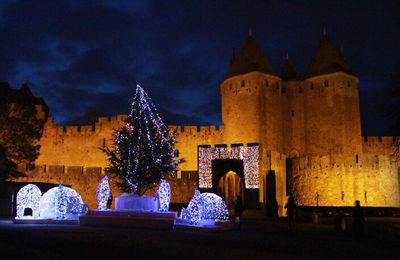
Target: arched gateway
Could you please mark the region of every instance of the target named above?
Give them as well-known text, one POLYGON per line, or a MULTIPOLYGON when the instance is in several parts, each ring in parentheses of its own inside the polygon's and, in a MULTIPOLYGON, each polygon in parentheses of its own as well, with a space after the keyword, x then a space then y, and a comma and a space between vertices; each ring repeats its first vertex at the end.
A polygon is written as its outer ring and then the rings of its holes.
POLYGON ((228 206, 232 206, 237 196, 239 195, 243 198, 244 197, 243 190, 244 183, 243 164, 243 160, 233 159, 217 159, 212 161, 212 176, 213 188, 214 192, 221 196, 225 201, 228 206))
POLYGON ((199 188, 203 191, 207 191, 217 193, 223 196, 227 203, 231 202, 233 196, 240 195, 243 197, 246 207, 251 208, 255 208, 259 206, 259 148, 258 144, 246 145, 248 146, 238 145, 232 145, 228 148, 227 145, 222 145, 213 147, 209 146, 198 146, 198 153, 199 188), (240 181, 233 175, 235 182, 229 180, 229 176, 225 175, 230 172, 234 173, 240 180, 240 181))

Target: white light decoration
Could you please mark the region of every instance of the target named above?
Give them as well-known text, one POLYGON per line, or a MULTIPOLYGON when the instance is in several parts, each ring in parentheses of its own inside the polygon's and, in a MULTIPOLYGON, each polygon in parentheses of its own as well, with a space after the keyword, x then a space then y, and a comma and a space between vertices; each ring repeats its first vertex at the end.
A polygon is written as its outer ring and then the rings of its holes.
POLYGON ((107 210, 107 203, 111 198, 111 191, 109 186, 108 177, 109 176, 104 176, 101 180, 98 187, 96 194, 96 198, 98 203, 98 209, 102 211, 107 210))
POLYGON ((198 225, 201 220, 216 220, 223 221, 229 219, 229 213, 227 209, 226 205, 222 198, 215 194, 211 193, 201 193, 196 189, 195 193, 187 208, 182 208, 181 214, 180 218, 185 219, 190 219, 190 223, 193 225, 198 225))
POLYGON ((199 172, 199 188, 212 188, 212 160, 219 159, 237 159, 243 161, 244 171, 244 178, 245 188, 250 189, 255 189, 259 188, 259 145, 255 146, 250 146, 246 147, 242 146, 237 146, 228 148, 224 147, 217 147, 213 148, 207 147, 198 147, 198 160, 199 164, 198 168, 199 172))
POLYGON ((64 212, 64 206, 61 206, 62 202, 64 202, 57 199, 61 196, 62 201, 65 197, 65 208, 64 219, 76 219, 80 215, 86 214, 88 209, 85 203, 84 204, 80 195, 74 190, 70 188, 60 185, 63 187, 55 187, 51 189, 44 193, 40 202, 40 212, 41 218, 48 219, 55 219, 64 212), (57 205, 57 200, 59 201, 57 205))
POLYGON ((169 208, 169 205, 171 197, 171 191, 170 184, 164 179, 162 179, 160 186, 157 192, 159 200, 160 205, 159 207, 159 211, 164 212, 168 212, 169 208))
POLYGON ((187 209, 189 213, 190 220, 190 224, 194 225, 198 225, 200 222, 202 214, 202 204, 200 195, 201 195, 200 191, 196 189, 193 197, 189 204, 187 209))
POLYGON ((150 98, 141 87, 137 85, 131 108, 131 112, 125 121, 125 126, 117 130, 115 134, 115 150, 106 150, 110 165, 107 171, 111 172, 118 176, 121 182, 123 191, 136 194, 141 196, 147 190, 156 186, 163 178, 175 173, 180 160, 175 160, 174 154, 175 150, 175 136, 164 123, 161 118, 150 98))
POLYGON ((222 198, 217 195, 213 193, 203 193, 199 196, 201 196, 202 206, 202 215, 201 219, 208 220, 228 220, 229 216, 229 213, 226 205, 222 198))
POLYGON ((27 207, 28 208, 32 209, 32 217, 37 219, 40 215, 40 210, 39 212, 41 196, 42 195, 40 190, 37 186, 32 184, 28 184, 20 189, 17 194, 17 200, 16 198, 17 208, 17 213, 16 218, 19 219, 24 218, 24 211, 27 207))
POLYGON ((67 210, 67 206, 66 195, 63 189, 63 185, 60 183, 57 190, 55 194, 55 208, 57 216, 57 218, 61 218, 61 219, 65 218, 65 215, 67 210))
POLYGON ((180 214, 179 218, 184 219, 190 219, 190 214, 188 210, 186 209, 188 208, 183 207, 180 214))

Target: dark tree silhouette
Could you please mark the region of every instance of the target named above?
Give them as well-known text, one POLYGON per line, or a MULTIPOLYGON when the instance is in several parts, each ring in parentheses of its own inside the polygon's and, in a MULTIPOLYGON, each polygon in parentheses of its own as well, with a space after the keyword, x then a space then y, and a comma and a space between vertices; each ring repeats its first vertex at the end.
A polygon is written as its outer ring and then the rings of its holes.
POLYGON ((11 89, 7 83, 0 83, 0 142, 2 157, 0 163, 1 173, 0 179, 4 181, 10 178, 16 178, 23 175, 17 171, 17 165, 24 163, 31 163, 38 157, 39 153, 40 145, 38 145, 38 141, 41 136, 44 123, 44 118, 39 118, 37 113, 36 106, 38 100, 31 92, 27 84, 23 84, 20 90, 11 89))

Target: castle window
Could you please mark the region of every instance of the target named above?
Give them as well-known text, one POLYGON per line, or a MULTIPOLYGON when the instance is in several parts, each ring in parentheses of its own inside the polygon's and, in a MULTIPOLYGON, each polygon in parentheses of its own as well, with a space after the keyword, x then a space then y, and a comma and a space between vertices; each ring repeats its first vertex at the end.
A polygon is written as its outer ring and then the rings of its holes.
POLYGON ((245 82, 246 81, 242 80, 241 85, 243 88, 245 86, 245 82))
POLYGON ((291 116, 294 117, 294 110, 291 110, 291 116))
POLYGON ((324 82, 324 86, 327 87, 329 86, 329 83, 326 79, 324 82))
POLYGON ((177 157, 179 157, 179 150, 174 150, 174 155, 175 159, 177 157))
POLYGON ((302 93, 302 87, 299 87, 298 93, 302 93))
POLYGON ((312 83, 310 86, 311 91, 312 90, 314 89, 314 85, 312 83))
POLYGON ((103 140, 102 146, 105 147, 106 145, 106 139, 104 137, 103 140))
POLYGON ((265 87, 268 87, 269 85, 269 84, 268 80, 265 80, 265 87))
POLYGON ((359 161, 359 158, 357 154, 356 156, 356 161, 357 165, 359 161))
POLYGON ((286 93, 286 88, 284 87, 282 87, 282 93, 286 93))

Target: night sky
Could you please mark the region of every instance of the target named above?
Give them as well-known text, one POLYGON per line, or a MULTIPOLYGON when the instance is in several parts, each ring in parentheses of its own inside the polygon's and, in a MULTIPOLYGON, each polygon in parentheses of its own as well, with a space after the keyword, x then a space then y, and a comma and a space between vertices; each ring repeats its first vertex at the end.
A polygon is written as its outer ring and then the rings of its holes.
POLYGON ((364 135, 381 135, 393 133, 390 119, 386 118, 384 108, 386 98, 385 89, 390 84, 392 75, 400 71, 400 1, 200 1, 125 1, 2 1, 0 5, 0 81, 8 81, 15 89, 27 80, 33 93, 44 98, 56 122, 65 124, 85 115, 111 115, 128 113, 135 85, 140 84, 149 94, 169 124, 192 124, 196 125, 221 124, 219 85, 228 71, 230 47, 241 48, 251 27, 256 40, 275 69, 279 74, 287 51, 298 72, 304 74, 325 27, 328 35, 337 47, 343 49, 351 69, 360 79, 360 92, 364 135))

